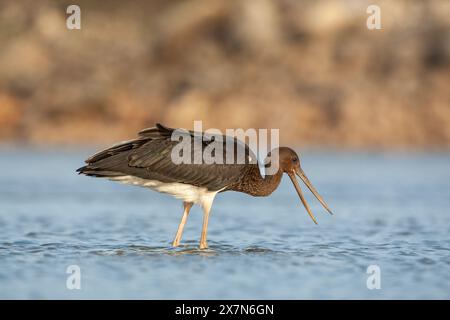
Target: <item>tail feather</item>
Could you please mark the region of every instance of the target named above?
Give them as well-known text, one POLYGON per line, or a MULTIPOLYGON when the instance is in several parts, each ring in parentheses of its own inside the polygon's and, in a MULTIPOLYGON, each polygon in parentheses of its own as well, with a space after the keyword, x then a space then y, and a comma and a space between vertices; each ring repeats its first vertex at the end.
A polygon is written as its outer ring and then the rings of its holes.
POLYGON ((141 131, 136 139, 121 142, 101 151, 97 152, 86 160, 85 159, 86 165, 77 169, 76 173, 94 177, 111 178, 127 175, 123 173, 129 171, 128 165, 128 157, 131 152, 152 140, 167 139, 171 134, 174 129, 168 128, 161 124, 157 123, 154 127, 145 129, 141 131))
POLYGON ((122 176, 123 174, 118 172, 110 171, 92 167, 88 165, 79 168, 75 171, 79 174, 83 174, 87 176, 97 177, 101 177, 106 178, 122 176))

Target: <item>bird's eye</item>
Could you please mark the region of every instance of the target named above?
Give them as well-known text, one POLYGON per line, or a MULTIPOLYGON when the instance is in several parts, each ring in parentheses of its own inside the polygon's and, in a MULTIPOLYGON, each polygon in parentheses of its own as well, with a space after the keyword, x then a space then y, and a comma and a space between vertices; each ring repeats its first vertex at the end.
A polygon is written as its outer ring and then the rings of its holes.
POLYGON ((296 157, 295 157, 291 160, 295 163, 298 162, 298 158, 296 157))

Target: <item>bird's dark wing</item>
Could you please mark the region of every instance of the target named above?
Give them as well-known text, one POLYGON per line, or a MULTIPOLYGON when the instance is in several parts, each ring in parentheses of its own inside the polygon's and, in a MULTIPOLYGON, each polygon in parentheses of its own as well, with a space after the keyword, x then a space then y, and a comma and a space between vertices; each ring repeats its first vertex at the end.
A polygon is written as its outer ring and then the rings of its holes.
POLYGON ((225 136, 205 137, 197 136, 193 131, 177 131, 177 134, 186 138, 190 137, 191 162, 175 164, 172 158, 172 150, 180 141, 171 141, 174 129, 158 124, 154 127, 141 131, 138 138, 120 143, 97 153, 86 160, 87 165, 77 170, 80 173, 92 176, 111 178, 129 175, 149 180, 155 180, 168 183, 176 182, 205 187, 209 190, 218 190, 225 189, 239 182, 249 166, 258 166, 250 162, 256 162, 256 157, 249 149, 247 145, 234 138, 225 136), (206 148, 213 142, 222 139, 223 146, 223 159, 226 160, 226 152, 230 152, 225 145, 228 140, 228 147, 233 144, 232 152, 236 155, 239 150, 245 153, 245 164, 221 164, 217 163, 207 164, 203 162, 199 164, 191 164, 195 157, 201 157, 206 148), (194 148, 195 140, 202 147, 194 148))

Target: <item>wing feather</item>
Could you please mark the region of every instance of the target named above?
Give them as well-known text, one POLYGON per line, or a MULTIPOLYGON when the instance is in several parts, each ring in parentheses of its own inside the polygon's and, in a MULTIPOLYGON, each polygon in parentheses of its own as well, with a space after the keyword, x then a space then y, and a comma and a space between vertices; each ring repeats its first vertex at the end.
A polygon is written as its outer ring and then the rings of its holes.
MULTIPOLYGON (((171 137, 174 129, 166 127, 160 124, 155 124, 157 126, 140 131, 137 139, 122 142, 95 154, 86 160, 87 165, 77 170, 80 173, 100 177, 116 177, 122 175, 130 175, 149 180, 157 180, 163 182, 176 182, 205 187, 211 190, 221 190, 239 182, 249 165, 257 165, 248 163, 244 164, 175 164, 171 157, 172 149, 177 145, 179 141, 172 141, 171 137)), ((202 140, 202 149, 194 150, 194 139, 198 139, 197 134, 194 138, 194 131, 186 131, 186 134, 191 136, 191 155, 194 159, 194 151, 202 152, 207 145, 212 142, 211 137, 207 137, 202 140)), ((247 145, 234 138, 223 136, 222 141, 223 145, 229 139, 233 139, 235 154, 238 148, 244 148, 246 155, 256 160, 247 145)), ((223 155, 225 160, 226 150, 225 146, 223 155)))

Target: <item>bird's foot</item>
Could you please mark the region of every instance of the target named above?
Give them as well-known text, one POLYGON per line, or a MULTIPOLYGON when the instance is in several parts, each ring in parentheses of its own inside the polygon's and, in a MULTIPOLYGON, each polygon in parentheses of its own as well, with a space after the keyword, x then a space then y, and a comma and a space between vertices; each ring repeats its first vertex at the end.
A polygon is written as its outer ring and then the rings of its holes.
POLYGON ((180 240, 179 239, 175 239, 172 243, 172 247, 174 247, 174 248, 179 246, 180 242, 180 240))
POLYGON ((206 241, 204 242, 200 242, 200 249, 207 249, 208 247, 208 245, 206 241))

